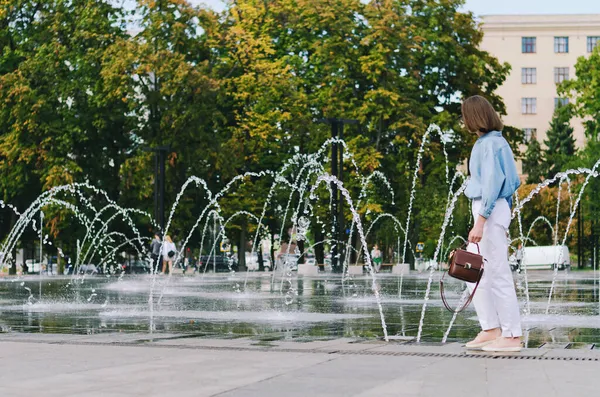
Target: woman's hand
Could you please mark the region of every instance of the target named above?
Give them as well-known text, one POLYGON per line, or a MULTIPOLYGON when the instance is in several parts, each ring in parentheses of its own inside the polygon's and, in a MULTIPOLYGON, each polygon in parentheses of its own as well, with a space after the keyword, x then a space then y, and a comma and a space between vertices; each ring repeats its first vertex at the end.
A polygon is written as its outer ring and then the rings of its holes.
POLYGON ((468 237, 468 241, 471 243, 479 243, 482 239, 484 227, 485 223, 487 219, 480 215, 477 219, 477 220, 474 226, 470 232, 468 237))

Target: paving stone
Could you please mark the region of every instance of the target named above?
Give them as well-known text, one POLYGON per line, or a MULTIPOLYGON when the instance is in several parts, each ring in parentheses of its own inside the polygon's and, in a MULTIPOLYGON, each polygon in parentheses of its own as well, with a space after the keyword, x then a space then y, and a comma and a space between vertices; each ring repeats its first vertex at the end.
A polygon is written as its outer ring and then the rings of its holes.
POLYGON ((0 333, 0 341, 9 340, 25 341, 40 342, 49 343, 81 340, 89 337, 88 335, 66 334, 57 334, 35 333, 22 333, 13 332, 9 333, 0 333))
POLYGON ((595 350, 573 349, 561 349, 563 350, 555 349, 549 349, 545 355, 545 356, 550 358, 554 357, 559 358, 577 358, 596 359, 600 360, 600 350, 594 349, 595 350))
POLYGON ((177 334, 155 333, 156 334, 144 333, 137 333, 118 332, 114 333, 103 333, 92 335, 88 335, 79 339, 81 342, 94 342, 101 343, 105 342, 110 343, 121 343, 144 342, 154 342, 176 337, 181 336, 177 334))
MULTIPOLYGON (((421 352, 445 354, 465 350, 459 343, 440 346, 360 343, 351 343, 351 339, 319 341, 312 344, 297 343, 298 347, 308 345, 312 352, 290 351, 235 350, 235 344, 243 346, 256 341, 249 339, 235 340, 190 338, 166 340, 136 345, 116 345, 109 340, 97 344, 57 343, 55 337, 49 344, 34 336, 30 341, 20 338, 0 339, 0 363, 4 364, 0 370, 0 397, 16 397, 37 395, 46 397, 97 396, 107 397, 138 396, 200 397, 205 396, 244 397, 318 396, 331 397, 389 397, 393 396, 420 397, 488 396, 492 397, 573 396, 595 395, 600 387, 597 361, 519 359, 488 355, 474 358, 462 353, 459 357, 445 356, 372 355, 372 351, 391 352, 421 352), (352 354, 328 354, 326 350, 333 347, 352 354), (174 346, 168 343, 184 341, 193 344, 174 346), (342 350, 363 346, 370 351, 342 350), (228 347, 232 349, 213 350, 211 346, 228 347)), ((525 357, 535 354, 563 357, 591 357, 600 353, 593 350, 559 350, 531 349, 520 354, 525 357)), ((283 341, 278 344, 279 350, 294 343, 283 341)))
POLYGON ((521 357, 525 358, 530 357, 537 357, 544 356, 550 350, 544 349, 522 349, 522 352, 488 352, 472 350, 465 350, 465 355, 470 356, 477 357, 477 356, 493 358, 494 359, 521 357))
POLYGON ((399 344, 391 343, 386 345, 380 346, 371 351, 409 353, 439 353, 454 354, 463 353, 466 351, 462 344, 456 343, 451 343, 440 345, 414 344, 399 344))
POLYGON ((247 339, 218 339, 196 338, 175 338, 173 339, 164 339, 153 341, 154 344, 166 346, 189 347, 225 348, 232 347, 249 346, 250 344, 247 339))
POLYGON ((353 343, 357 340, 349 338, 342 338, 326 341, 315 341, 303 343, 293 342, 283 342, 279 341, 273 342, 278 348, 282 349, 282 348, 294 350, 308 350, 321 351, 329 353, 339 351, 362 351, 371 349, 378 346, 373 344, 353 343))

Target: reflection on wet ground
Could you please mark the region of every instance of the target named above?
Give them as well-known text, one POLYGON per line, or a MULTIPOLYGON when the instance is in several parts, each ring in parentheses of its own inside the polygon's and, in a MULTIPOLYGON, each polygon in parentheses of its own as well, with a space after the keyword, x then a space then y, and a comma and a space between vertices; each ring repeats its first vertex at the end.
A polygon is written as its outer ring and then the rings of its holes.
MULTIPOLYGON (((149 293, 152 280, 150 276, 69 278, 65 277, 49 277, 42 280, 42 299, 39 299, 39 278, 0 279, 0 326, 3 332, 34 332, 76 334, 135 331, 204 336, 215 338, 251 337, 260 340, 290 339, 299 341, 347 337, 368 339, 383 337, 376 301, 372 293, 370 277, 358 277, 343 282, 339 275, 327 275, 311 278, 293 276, 292 285, 297 294, 291 304, 286 304, 280 280, 273 280, 271 272, 251 274, 159 277, 155 283, 154 301, 161 303, 149 306, 149 293)), ((600 307, 598 283, 593 272, 562 272, 558 275, 554 298, 546 315, 547 298, 552 280, 552 272, 529 272, 529 305, 527 305, 523 277, 517 276, 517 288, 524 315, 523 319, 524 341, 529 348, 544 347, 593 348, 600 343, 600 307)), ((388 333, 392 337, 406 339, 416 336, 428 275, 412 273, 404 276, 378 275, 388 333)), ((437 274, 426 314, 423 335, 423 342, 440 342, 453 316, 442 306, 437 289, 437 274)), ((458 316, 447 341, 465 341, 477 334, 479 328, 473 309, 469 309, 458 316)), ((457 304, 463 286, 457 283, 449 292, 453 304, 457 304)))

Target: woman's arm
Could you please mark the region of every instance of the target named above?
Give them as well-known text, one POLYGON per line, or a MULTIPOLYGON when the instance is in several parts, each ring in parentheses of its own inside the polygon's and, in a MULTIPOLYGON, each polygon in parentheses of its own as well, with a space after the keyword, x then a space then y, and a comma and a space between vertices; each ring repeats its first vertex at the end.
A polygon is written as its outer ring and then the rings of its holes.
POLYGON ((483 215, 478 215, 477 219, 474 226, 470 232, 468 237, 468 241, 472 243, 478 243, 481 241, 483 233, 484 226, 487 220, 488 219, 482 216, 483 215))
POLYGON ((482 165, 481 176, 482 174, 482 201, 479 215, 486 219, 490 217, 498 199, 503 185, 506 178, 504 171, 499 158, 498 154, 493 152, 493 150, 486 151, 482 165))

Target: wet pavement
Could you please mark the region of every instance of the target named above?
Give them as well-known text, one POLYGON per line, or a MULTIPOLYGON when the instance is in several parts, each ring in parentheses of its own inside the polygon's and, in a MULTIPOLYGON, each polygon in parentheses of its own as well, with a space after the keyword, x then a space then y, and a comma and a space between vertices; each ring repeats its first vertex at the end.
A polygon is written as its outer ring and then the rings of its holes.
MULTIPOLYGON (((76 278, 51 276, 42 279, 41 296, 39 278, 35 277, 0 279, 0 325, 3 335, 21 333, 70 334, 69 339, 84 335, 151 332, 155 335, 175 335, 179 337, 233 340, 247 338, 261 344, 277 341, 312 342, 349 338, 360 341, 378 341, 384 336, 370 277, 364 276, 342 281, 338 275, 322 275, 310 278, 294 275, 288 280, 272 273, 238 274, 160 277, 153 281, 150 276, 89 276, 76 278), (151 288, 154 302, 151 308, 148 302, 151 288)), ((547 299, 553 276, 552 272, 538 271, 528 273, 527 284, 524 275, 515 275, 519 298, 523 312, 524 343, 529 348, 554 348, 570 350, 594 350, 600 343, 600 309, 597 272, 559 272, 556 279, 555 293, 546 315, 547 299)), ((386 327, 391 340, 415 342, 429 274, 411 273, 403 276, 384 274, 377 275, 386 327)), ((422 342, 439 344, 447 331, 449 343, 464 342, 478 333, 478 324, 472 307, 459 315, 448 333, 448 329, 452 316, 441 304, 437 283, 441 274, 436 272, 424 321, 422 342)), ((455 305, 462 291, 461 283, 456 283, 448 293, 455 305)))

